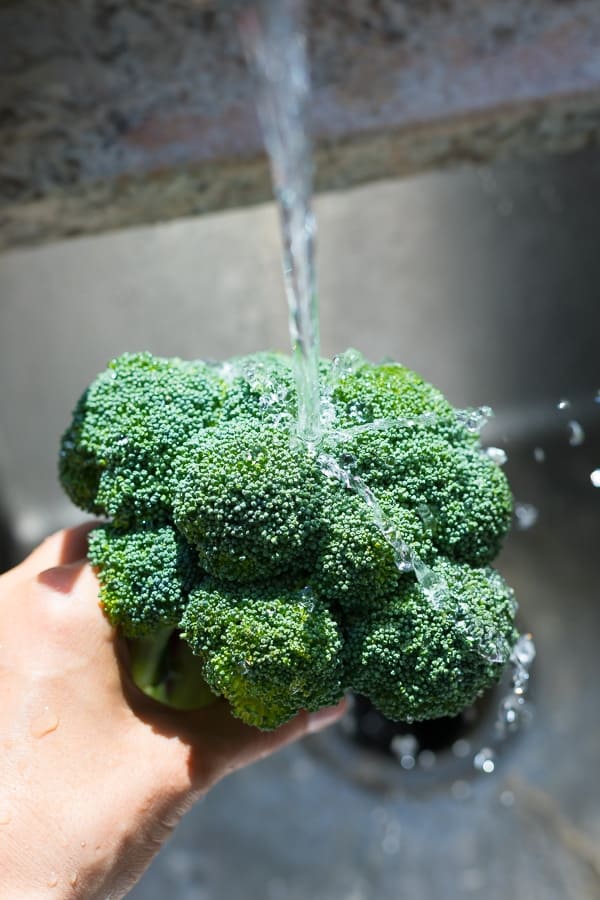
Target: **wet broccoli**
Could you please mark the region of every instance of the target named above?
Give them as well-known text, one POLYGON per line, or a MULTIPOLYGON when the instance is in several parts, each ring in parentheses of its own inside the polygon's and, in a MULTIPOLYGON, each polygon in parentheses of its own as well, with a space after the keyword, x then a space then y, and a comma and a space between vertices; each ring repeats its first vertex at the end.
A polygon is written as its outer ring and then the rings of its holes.
POLYGON ((517 637, 513 626, 514 602, 512 591, 494 570, 439 560, 431 569, 444 583, 443 602, 433 603, 418 585, 407 581, 396 597, 348 623, 345 648, 347 679, 357 691, 369 697, 383 714, 394 720, 416 720, 458 715, 480 693, 482 685, 490 685, 497 681, 517 637))
POLYGON ((302 709, 314 710, 337 701, 351 688, 367 696, 390 718, 415 720, 455 714, 498 680, 516 639, 512 591, 490 566, 510 523, 511 495, 504 474, 482 450, 477 429, 419 375, 397 364, 372 365, 352 350, 321 364, 323 437, 316 443, 302 442, 297 435, 295 390, 291 362, 285 355, 264 353, 216 364, 156 358, 147 353, 127 354, 113 361, 81 397, 60 448, 60 478, 76 505, 111 520, 90 534, 89 557, 98 572, 104 611, 130 641, 136 681, 154 697, 178 707, 200 706, 216 695, 227 698, 236 717, 264 729, 274 728, 302 709))
POLYGON ((215 693, 226 696, 234 714, 248 723, 264 728, 274 728, 291 717, 300 709, 313 711, 339 701, 343 693, 342 640, 339 627, 325 603, 314 597, 309 589, 232 588, 217 581, 208 580, 205 584, 193 591, 181 622, 182 636, 204 661, 204 678, 215 693))

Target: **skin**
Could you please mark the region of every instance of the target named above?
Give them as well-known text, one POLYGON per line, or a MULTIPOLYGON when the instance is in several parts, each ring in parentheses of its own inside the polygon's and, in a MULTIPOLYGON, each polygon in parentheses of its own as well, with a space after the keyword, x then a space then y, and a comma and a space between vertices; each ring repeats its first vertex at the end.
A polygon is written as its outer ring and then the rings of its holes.
POLYGON ((87 533, 92 524, 57 533, 45 541, 20 565, 0 577, 0 867, 0 896, 5 900, 52 898, 112 900, 123 897, 136 882, 187 810, 221 778, 340 718, 345 704, 310 715, 303 713, 273 732, 261 732, 233 718, 224 700, 194 713, 173 712, 144 696, 128 679, 124 646, 106 620, 98 604, 98 583, 85 558, 87 533))

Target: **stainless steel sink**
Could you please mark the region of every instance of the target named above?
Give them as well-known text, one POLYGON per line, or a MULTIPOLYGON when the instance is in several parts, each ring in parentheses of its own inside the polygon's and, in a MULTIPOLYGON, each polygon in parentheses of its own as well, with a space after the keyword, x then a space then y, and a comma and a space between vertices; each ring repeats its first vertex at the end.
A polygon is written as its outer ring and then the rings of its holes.
MULTIPOLYGON (((192 811, 131 896, 145 900, 197 898, 276 900, 326 900, 475 898, 501 900, 514 896, 543 900, 589 900, 600 897, 600 734, 598 641, 600 633, 600 490, 593 487, 589 474, 600 466, 599 341, 600 325, 600 157, 582 153, 571 158, 435 175, 319 198, 323 344, 327 354, 355 344, 370 358, 399 358, 442 386, 456 406, 491 404, 498 413, 485 434, 487 442, 505 448, 516 501, 537 510, 537 521, 525 531, 514 527, 498 565, 519 596, 521 629, 533 631, 538 651, 531 678, 532 722, 498 747, 494 771, 486 776, 472 765, 473 754, 489 740, 484 721, 464 724, 459 746, 452 731, 410 769, 354 742, 349 723, 227 779, 192 811)), ((275 217, 270 206, 13 253, 0 258, 0 494, 17 556, 50 528, 75 519, 54 481, 56 446, 78 393, 110 357, 126 349, 148 348, 157 353, 217 358, 286 343, 275 217)))

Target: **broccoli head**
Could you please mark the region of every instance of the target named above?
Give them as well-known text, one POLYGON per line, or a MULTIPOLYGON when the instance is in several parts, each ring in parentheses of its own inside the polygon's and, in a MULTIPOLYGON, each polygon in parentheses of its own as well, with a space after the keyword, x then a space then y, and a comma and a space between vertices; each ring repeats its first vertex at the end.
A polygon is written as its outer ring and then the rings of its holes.
POLYGON ((349 688, 361 692, 392 719, 415 720, 455 714, 498 680, 515 640, 513 592, 490 566, 509 526, 512 498, 502 471, 482 450, 477 429, 418 374, 395 364, 372 365, 354 350, 331 361, 321 360, 322 434, 318 442, 304 443, 297 434, 295 386, 290 358, 266 352, 217 364, 157 358, 147 353, 126 354, 110 363, 81 397, 61 444, 59 471, 64 488, 77 505, 110 520, 90 535, 89 558, 97 570, 105 613, 130 641, 134 678, 153 697, 178 707, 199 706, 218 695, 227 698, 235 716, 261 728, 275 728, 302 709, 315 710, 340 699, 349 688))
POLYGON ((112 361, 105 372, 99 375, 83 395, 75 410, 71 426, 63 437, 59 462, 59 473, 63 487, 74 503, 86 511, 110 517, 116 524, 130 525, 143 521, 168 520, 172 501, 174 460, 181 443, 213 421, 224 387, 216 369, 203 363, 157 358, 148 353, 126 354, 112 361))
POLYGON ((299 709, 314 710, 339 701, 343 692, 340 630, 328 607, 308 590, 246 589, 230 590, 227 585, 210 580, 192 593, 181 623, 183 637, 204 661, 204 677, 211 688, 228 699, 234 713, 248 723, 264 728, 273 728, 293 716, 299 709))
POLYGON ((291 573, 296 581, 310 574, 316 550, 320 525, 319 508, 320 492, 319 473, 305 447, 290 444, 289 433, 272 425, 258 425, 255 419, 237 419, 202 431, 181 455, 181 477, 174 496, 173 510, 176 527, 197 551, 200 563, 207 572, 221 579, 244 583, 267 582, 291 573))
POLYGON ((199 572, 192 549, 173 527, 165 525, 124 530, 110 524, 93 529, 88 540, 88 555, 90 562, 102 572, 100 595, 104 609, 112 624, 120 627, 127 637, 137 637, 150 634, 161 627, 177 626, 185 609, 188 593, 197 581, 199 572))
POLYGON ((490 569, 477 569, 467 565, 440 560, 432 566, 433 573, 443 581, 442 600, 434 603, 420 584, 407 582, 396 596, 348 623, 345 647, 348 680, 358 692, 369 697, 383 714, 394 720, 416 720, 456 715, 484 690, 498 681, 517 636, 513 625, 514 603, 512 592, 498 573, 490 569))

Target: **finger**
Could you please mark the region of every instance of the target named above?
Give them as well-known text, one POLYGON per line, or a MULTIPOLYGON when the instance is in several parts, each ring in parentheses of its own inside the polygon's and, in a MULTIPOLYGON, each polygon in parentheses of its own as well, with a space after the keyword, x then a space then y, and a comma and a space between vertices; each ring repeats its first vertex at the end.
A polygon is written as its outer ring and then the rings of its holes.
POLYGON ((232 772, 267 756, 306 735, 321 730, 341 718, 348 706, 343 699, 337 706, 324 708, 315 713, 302 712, 276 730, 268 732, 249 726, 232 716, 228 704, 223 700, 194 714, 193 738, 198 751, 194 753, 192 777, 198 788, 204 789, 232 772))
POLYGON ((89 532, 99 524, 94 521, 89 521, 75 527, 61 530, 47 537, 39 546, 34 549, 18 568, 24 575, 31 576, 49 568, 73 563, 85 557, 87 553, 87 540, 89 532))

